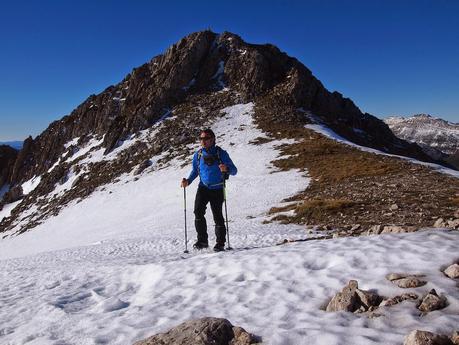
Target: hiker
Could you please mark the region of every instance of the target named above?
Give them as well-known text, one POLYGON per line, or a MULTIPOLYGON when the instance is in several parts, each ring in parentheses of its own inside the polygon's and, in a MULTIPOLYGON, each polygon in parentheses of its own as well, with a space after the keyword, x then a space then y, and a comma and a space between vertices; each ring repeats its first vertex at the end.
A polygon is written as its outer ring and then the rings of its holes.
POLYGON ((231 175, 236 175, 237 169, 226 151, 215 145, 215 133, 210 129, 205 129, 200 132, 199 140, 202 146, 193 156, 192 166, 192 170, 187 179, 183 178, 181 182, 181 187, 184 188, 190 185, 199 174, 200 181, 196 195, 194 207, 195 221, 195 226, 197 234, 197 241, 194 245, 194 248, 201 249, 208 247, 208 241, 207 226, 205 217, 206 205, 210 202, 212 212, 215 224, 216 243, 214 247, 214 251, 223 251, 226 239, 226 229, 224 219, 222 212, 222 207, 224 200, 224 179, 226 179, 231 175))

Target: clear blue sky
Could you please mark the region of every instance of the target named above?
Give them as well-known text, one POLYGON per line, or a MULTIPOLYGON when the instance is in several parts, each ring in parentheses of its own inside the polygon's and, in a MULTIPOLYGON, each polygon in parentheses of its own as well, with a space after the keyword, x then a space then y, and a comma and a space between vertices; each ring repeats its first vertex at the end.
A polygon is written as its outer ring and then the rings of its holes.
POLYGON ((353 100, 364 111, 382 117, 393 114, 408 115, 422 112, 432 114, 459 123, 459 0, 405 1, 326 1, 173 1, 113 1, 103 0, 81 1, 17 1, 2 2, 0 17, 0 141, 26 138, 29 134, 36 136, 51 122, 69 113, 89 95, 100 92, 109 85, 117 83, 133 68, 146 62, 182 37, 192 32, 209 28, 216 32, 229 31, 236 33, 249 43, 272 43, 304 63, 324 84, 330 91, 337 90, 353 100))

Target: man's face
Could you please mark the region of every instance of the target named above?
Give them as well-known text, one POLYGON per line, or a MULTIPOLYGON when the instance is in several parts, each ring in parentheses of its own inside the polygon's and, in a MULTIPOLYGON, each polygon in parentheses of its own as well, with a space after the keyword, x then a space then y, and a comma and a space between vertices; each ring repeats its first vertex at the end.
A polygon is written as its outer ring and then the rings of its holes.
POLYGON ((200 135, 200 142, 202 146, 202 147, 207 149, 211 147, 212 146, 214 142, 214 138, 212 138, 212 136, 204 132, 203 131, 200 135))

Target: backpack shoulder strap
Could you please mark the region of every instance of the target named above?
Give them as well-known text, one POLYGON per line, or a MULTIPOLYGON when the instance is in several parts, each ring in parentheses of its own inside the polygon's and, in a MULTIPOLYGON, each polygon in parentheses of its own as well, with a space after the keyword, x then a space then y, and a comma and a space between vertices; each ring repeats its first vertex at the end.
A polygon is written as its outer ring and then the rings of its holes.
POLYGON ((197 155, 197 166, 198 174, 200 177, 200 160, 202 156, 202 148, 198 150, 197 155))
MULTIPOLYGON (((217 153, 217 157, 219 164, 223 164, 223 161, 221 159, 221 152, 224 150, 217 146, 216 145, 217 153)), ((229 173, 227 172, 223 173, 222 172, 222 176, 223 184, 225 184, 225 180, 229 179, 229 173)))
POLYGON ((219 164, 222 164, 221 155, 221 153, 222 149, 218 146, 216 146, 216 151, 217 159, 219 164))

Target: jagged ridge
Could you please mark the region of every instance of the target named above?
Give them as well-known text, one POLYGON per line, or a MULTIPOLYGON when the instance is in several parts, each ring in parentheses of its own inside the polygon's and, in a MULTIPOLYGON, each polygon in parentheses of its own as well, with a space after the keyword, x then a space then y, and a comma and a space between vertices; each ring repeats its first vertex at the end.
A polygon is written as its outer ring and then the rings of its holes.
POLYGON ((368 114, 362 114, 352 101, 337 92, 329 93, 304 65, 283 53, 276 46, 246 44, 239 36, 229 33, 218 35, 208 30, 191 34, 169 48, 165 54, 154 57, 151 61, 135 69, 118 84, 109 87, 98 95, 92 95, 69 115, 53 123, 35 139, 28 137, 8 179, 11 184, 22 182, 42 173, 51 167, 64 152, 63 145, 73 138, 91 135, 104 136, 104 146, 108 152, 114 148, 118 142, 132 133, 150 126, 163 116, 169 109, 183 101, 188 94, 207 91, 220 87, 215 76, 223 62, 224 70, 220 77, 231 90, 238 93, 245 102, 253 100, 271 90, 279 103, 306 109, 322 117, 325 122, 342 135, 360 144, 382 149, 389 152, 409 155, 426 160, 430 160, 420 150, 396 139, 382 122, 368 114))
POLYGON ((83 145, 93 140, 100 140, 105 154, 109 154, 126 139, 143 129, 150 128, 168 116, 174 118, 160 128, 153 139, 138 143, 121 153, 116 160, 95 162, 74 183, 74 188, 61 197, 52 199, 41 198, 39 204, 41 218, 54 214, 69 201, 86 196, 98 187, 114 180, 122 173, 130 171, 140 164, 147 164, 150 157, 164 152, 165 158, 188 153, 183 147, 194 141, 197 129, 219 115, 219 110, 231 104, 254 101, 262 111, 256 111, 260 121, 301 126, 310 121, 312 114, 343 136, 359 144, 398 154, 407 155, 424 160, 431 160, 417 145, 408 143, 395 137, 387 126, 375 117, 361 112, 350 99, 345 98, 337 92, 330 93, 303 64, 269 44, 262 45, 248 44, 235 34, 230 33, 216 34, 210 31, 192 33, 172 46, 162 55, 156 56, 149 62, 135 69, 118 84, 109 87, 98 95, 92 95, 69 115, 53 123, 35 139, 29 137, 14 161, 8 161, 6 183, 17 186, 35 176, 41 176, 41 183, 32 193, 28 194, 6 223, 2 223, 4 230, 12 225, 14 219, 40 197, 48 195, 54 188, 56 184, 66 180, 74 172, 71 163, 62 163, 53 168, 58 160, 70 157, 83 145), (79 139, 74 145, 64 146, 75 138, 79 139))

